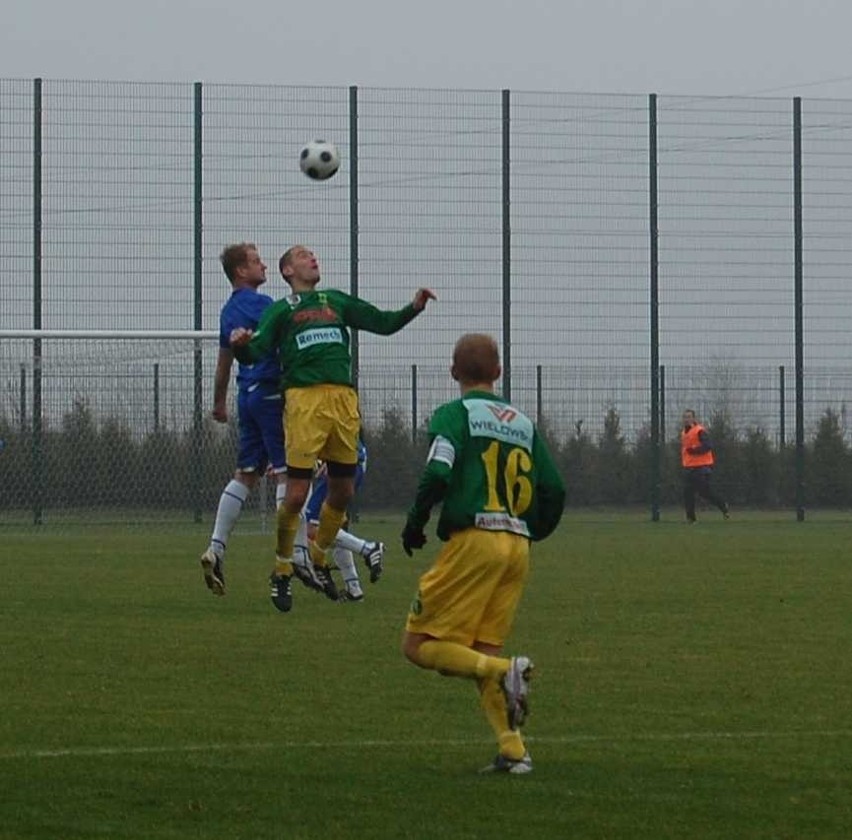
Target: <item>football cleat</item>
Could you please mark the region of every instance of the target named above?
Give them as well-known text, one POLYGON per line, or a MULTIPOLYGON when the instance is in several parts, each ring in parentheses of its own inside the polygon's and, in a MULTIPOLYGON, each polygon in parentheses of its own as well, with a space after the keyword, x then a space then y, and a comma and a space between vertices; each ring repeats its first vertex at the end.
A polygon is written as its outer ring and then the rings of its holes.
POLYGON ((337 601, 339 598, 339 592, 332 576, 331 569, 327 566, 320 566, 314 565, 314 573, 321 586, 321 590, 330 600, 337 601))
POLYGON ((369 570, 370 574, 370 582, 374 583, 380 578, 383 571, 383 557, 385 550, 385 545, 380 542, 367 542, 362 551, 362 555, 369 570))
POLYGON ((293 562, 293 575, 297 578, 308 588, 318 592, 323 592, 323 586, 317 578, 314 571, 313 566, 303 565, 299 563, 293 562))
POLYGON ((200 558, 200 562, 202 567, 205 583, 215 596, 225 596, 225 583, 223 571, 223 558, 218 555, 209 547, 200 558))
POLYGON ((273 572, 270 576, 269 580, 270 588, 270 597, 275 608, 282 612, 289 612, 292 607, 291 575, 277 574, 273 572))
POLYGON ((506 700, 509 723, 511 729, 519 729, 525 722, 529 712, 528 699, 530 678, 535 665, 527 656, 512 657, 509 669, 503 677, 501 684, 506 700))
POLYGON ((480 770, 480 773, 495 773, 526 774, 532 772, 533 768, 531 757, 527 751, 521 759, 515 760, 506 757, 501 754, 497 755, 493 762, 480 770))
POLYGON ((345 582, 344 589, 340 592, 339 601, 342 602, 361 602, 364 598, 364 594, 359 581, 355 580, 345 582))

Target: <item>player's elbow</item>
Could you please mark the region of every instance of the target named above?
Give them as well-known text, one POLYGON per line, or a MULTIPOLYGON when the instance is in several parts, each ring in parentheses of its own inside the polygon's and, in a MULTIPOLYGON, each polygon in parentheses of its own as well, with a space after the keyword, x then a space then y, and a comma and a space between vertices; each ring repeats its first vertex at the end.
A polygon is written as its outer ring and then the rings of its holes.
POLYGON ((413 664, 423 667, 419 661, 418 656, 420 641, 410 633, 405 633, 401 643, 401 652, 406 659, 413 664))

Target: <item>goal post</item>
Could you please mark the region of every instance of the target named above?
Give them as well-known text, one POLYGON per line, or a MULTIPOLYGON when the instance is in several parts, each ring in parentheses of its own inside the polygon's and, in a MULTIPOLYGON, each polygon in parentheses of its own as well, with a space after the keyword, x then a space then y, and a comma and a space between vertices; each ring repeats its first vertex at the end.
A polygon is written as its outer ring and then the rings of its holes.
MULTIPOLYGON (((60 524, 83 522, 149 523, 154 522, 182 524, 212 521, 219 495, 234 469, 237 449, 236 438, 235 383, 231 382, 228 424, 215 423, 210 413, 218 342, 217 331, 135 330, 5 330, 0 332, 0 524, 60 524)), ((253 496, 242 520, 243 527, 264 529, 275 504, 266 486, 253 496)))

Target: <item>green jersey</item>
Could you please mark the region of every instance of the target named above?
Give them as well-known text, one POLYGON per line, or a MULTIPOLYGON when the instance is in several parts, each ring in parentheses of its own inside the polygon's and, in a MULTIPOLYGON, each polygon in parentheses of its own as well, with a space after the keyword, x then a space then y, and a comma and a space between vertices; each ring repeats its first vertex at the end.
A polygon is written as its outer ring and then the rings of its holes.
POLYGON ((564 508, 565 487, 546 445, 528 417, 500 397, 488 391, 469 391, 462 398, 440 406, 432 416, 429 429, 431 444, 426 467, 419 484, 416 500, 408 515, 408 523, 420 531, 428 520, 433 504, 444 501, 436 531, 440 539, 447 540, 453 532, 471 527, 516 533, 534 540, 544 539, 556 528, 564 508))
POLYGON ((338 290, 326 290, 293 294, 274 303, 265 310, 249 343, 242 347, 234 348, 234 356, 242 363, 253 363, 277 349, 281 367, 281 388, 328 384, 352 385, 349 327, 383 335, 394 334, 420 313, 410 304, 399 311, 382 311, 365 301, 338 290))

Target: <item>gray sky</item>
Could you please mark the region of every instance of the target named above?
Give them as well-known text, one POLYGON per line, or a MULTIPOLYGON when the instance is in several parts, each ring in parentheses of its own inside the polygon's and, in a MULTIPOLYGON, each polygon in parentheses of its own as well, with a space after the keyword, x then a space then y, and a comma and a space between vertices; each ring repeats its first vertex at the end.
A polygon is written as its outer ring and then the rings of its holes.
MULTIPOLYGON (((272 266, 269 293, 276 297, 274 256, 291 241, 306 241, 321 252, 329 284, 347 287, 349 250, 347 180, 309 185, 295 166, 295 153, 309 136, 338 137, 346 165, 347 85, 454 89, 455 93, 364 91, 359 100, 362 295, 384 307, 401 305, 400 277, 413 289, 437 247, 454 259, 450 275, 428 274, 444 307, 390 343, 365 337, 361 360, 372 365, 373 409, 390 400, 408 406, 410 360, 442 359, 434 384, 421 372, 424 411, 450 387, 443 360, 464 328, 500 333, 500 119, 498 90, 660 94, 661 362, 668 366, 672 416, 685 401, 707 413, 690 389, 741 362, 742 392, 774 405, 779 364, 793 370, 790 96, 804 95, 808 364, 848 365, 847 326, 852 308, 852 203, 852 61, 847 42, 852 26, 852 2, 788 0, 614 2, 610 0, 430 0, 413 7, 399 0, 330 0, 316 5, 256 0, 150 0, 129 5, 113 0, 7 0, 0 37, 0 78, 205 82, 205 327, 213 327, 226 290, 216 258, 222 243, 252 236, 272 266), (216 82, 334 86, 326 92, 217 86, 216 82), (678 372, 698 346, 709 370, 678 372), (759 102, 702 96, 775 95, 759 102)), ((514 95, 513 102, 513 371, 530 372, 535 364, 572 365, 573 391, 551 377, 542 383, 548 400, 577 400, 558 405, 560 418, 601 418, 610 403, 622 407, 626 428, 637 429, 647 417, 647 103, 644 97, 514 95)), ((107 310, 115 328, 190 328, 192 247, 188 85, 164 89, 153 103, 141 88, 47 84, 44 314, 47 327, 102 327, 107 310), (159 288, 138 278, 152 256, 161 270, 177 279, 173 323, 142 323, 161 316, 159 288), (95 247, 105 234, 111 242, 110 260, 95 247)), ((6 85, 7 144, 0 212, 4 220, 0 296, 7 325, 28 327, 33 312, 27 289, 7 281, 30 271, 31 84, 6 85)), ((809 405, 821 412, 827 394, 852 395, 852 384, 810 377, 809 405)), ((534 407, 534 376, 522 374, 514 398, 534 407)), ((17 400, 18 367, 9 374, 10 399, 17 400)))
POLYGON ((290 3, 280 0, 150 0, 133 3, 111 0, 13 0, 5 5, 0 43, 0 77, 186 81, 471 88, 716 95, 771 93, 852 98, 852 66, 847 39, 852 28, 852 5, 846 0, 631 0, 431 0, 412 4, 403 0, 328 0, 318 3, 290 3))

